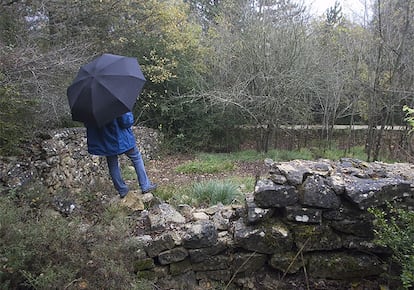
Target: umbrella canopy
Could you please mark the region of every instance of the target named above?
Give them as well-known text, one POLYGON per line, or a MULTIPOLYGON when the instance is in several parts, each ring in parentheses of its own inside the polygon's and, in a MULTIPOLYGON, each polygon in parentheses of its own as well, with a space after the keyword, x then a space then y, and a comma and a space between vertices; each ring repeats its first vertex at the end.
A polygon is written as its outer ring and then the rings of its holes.
POLYGON ((146 80, 141 70, 136 58, 110 54, 103 54, 89 63, 82 66, 72 83, 67 90, 67 94, 73 120, 96 125, 100 127, 127 112, 131 111, 143 87, 146 80))

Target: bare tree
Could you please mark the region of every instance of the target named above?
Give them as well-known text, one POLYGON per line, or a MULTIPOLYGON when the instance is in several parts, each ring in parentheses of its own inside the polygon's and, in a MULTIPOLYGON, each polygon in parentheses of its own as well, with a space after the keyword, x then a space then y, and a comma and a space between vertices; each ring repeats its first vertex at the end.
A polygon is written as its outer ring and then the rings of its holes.
POLYGON ((283 124, 287 124, 301 120, 306 124, 309 110, 306 101, 306 80, 310 73, 304 45, 306 36, 305 24, 306 16, 302 8, 290 1, 245 1, 242 6, 233 5, 224 10, 216 30, 219 36, 213 46, 216 51, 214 58, 212 70, 212 81, 215 85, 214 90, 210 90, 202 94, 217 104, 232 104, 240 109, 250 120, 250 125, 256 126, 258 149, 264 151, 269 149, 270 136, 276 128, 283 124))
POLYGON ((381 148, 385 126, 394 122, 397 115, 401 123, 402 118, 401 107, 406 103, 408 98, 412 98, 413 90, 412 82, 413 80, 413 70, 406 64, 414 62, 413 55, 414 28, 412 22, 414 1, 399 1, 377 0, 375 7, 375 16, 372 28, 374 32, 373 48, 375 52, 375 59, 371 60, 370 65, 372 73, 369 89, 370 96, 368 101, 369 107, 369 131, 367 137, 367 149, 368 159, 376 160, 378 159, 381 148))

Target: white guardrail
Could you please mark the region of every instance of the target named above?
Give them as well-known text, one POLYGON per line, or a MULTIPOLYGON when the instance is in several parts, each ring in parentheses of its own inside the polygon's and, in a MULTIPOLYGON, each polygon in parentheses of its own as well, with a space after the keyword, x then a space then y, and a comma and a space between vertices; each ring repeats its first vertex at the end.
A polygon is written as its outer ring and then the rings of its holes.
MULTIPOLYGON (((325 127, 321 125, 282 125, 279 127, 283 129, 304 130, 310 130, 314 129, 315 130, 322 129, 325 127)), ((350 130, 348 129, 357 130, 366 130, 370 127, 367 125, 334 125, 333 129, 336 130, 350 130)), ((403 131, 407 129, 407 127, 405 126, 390 126, 388 125, 384 127, 384 130, 403 131)), ((382 126, 376 126, 376 129, 380 130, 382 126)))

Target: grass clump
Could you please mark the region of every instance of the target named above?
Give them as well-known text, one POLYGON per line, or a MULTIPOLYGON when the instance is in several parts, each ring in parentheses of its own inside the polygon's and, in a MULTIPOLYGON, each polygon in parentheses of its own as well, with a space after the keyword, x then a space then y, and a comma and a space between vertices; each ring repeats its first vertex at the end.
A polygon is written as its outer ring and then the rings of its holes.
POLYGON ((192 189, 191 198, 195 200, 197 204, 211 206, 220 203, 227 205, 236 202, 241 202, 242 195, 238 187, 235 183, 227 181, 220 181, 212 180, 193 184, 192 189))
POLYGON ((254 177, 246 179, 244 178, 234 178, 223 180, 211 180, 192 183, 193 184, 182 185, 178 188, 173 186, 162 186, 154 193, 157 197, 165 201, 174 206, 178 206, 180 204, 186 204, 197 207, 208 206, 214 205, 220 203, 227 205, 234 203, 241 203, 244 197, 244 192, 252 191, 254 186, 254 177))

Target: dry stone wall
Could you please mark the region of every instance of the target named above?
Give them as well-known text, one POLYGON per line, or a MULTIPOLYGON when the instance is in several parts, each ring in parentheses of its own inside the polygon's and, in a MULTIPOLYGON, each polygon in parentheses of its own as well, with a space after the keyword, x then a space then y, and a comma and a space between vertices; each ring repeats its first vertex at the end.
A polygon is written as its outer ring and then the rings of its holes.
MULTIPOLYGON (((90 188, 98 184, 105 184, 110 182, 105 158, 97 156, 91 155, 87 152, 86 136, 86 132, 85 128, 71 128, 62 130, 52 131, 44 134, 28 146, 26 153, 22 156, 10 158, 0 158, 0 186, 3 188, 12 188, 24 185, 27 182, 34 179, 39 180, 52 192, 63 190, 80 191, 86 188, 90 188)), ((149 159, 154 158, 158 154, 162 136, 155 130, 143 127, 133 127, 138 146, 144 159, 149 159)))
POLYGON ((269 167, 269 176, 258 181, 254 192, 247 195, 244 205, 230 206, 217 205, 206 209, 196 209, 183 205, 176 209, 162 202, 141 214, 140 231, 135 238, 136 252, 140 254, 135 265, 138 275, 158 279, 161 289, 170 285, 174 287, 192 287, 196 285, 207 285, 211 280, 236 282, 248 289, 276 289, 300 289, 299 285, 287 278, 301 275, 305 269, 309 279, 321 279, 351 281, 360 281, 364 279, 376 279, 387 270, 386 262, 391 253, 388 249, 374 245, 373 216, 366 210, 372 206, 381 206, 388 202, 395 202, 410 210, 414 209, 413 194, 414 168, 413 164, 402 164, 368 163, 352 159, 343 159, 337 162, 327 160, 279 162, 265 161, 269 167))
MULTIPOLYGON (((255 191, 246 195, 244 204, 227 206, 217 205, 207 208, 193 208, 188 205, 181 205, 176 208, 160 200, 156 200, 147 205, 147 209, 138 213, 135 235, 127 242, 135 259, 134 269, 140 277, 153 279, 159 289, 211 289, 212 281, 236 284, 246 289, 300 289, 298 281, 290 278, 306 274, 308 279, 325 279, 343 281, 367 279, 376 279, 386 271, 386 262, 391 254, 389 250, 374 244, 373 218, 367 209, 372 206, 382 206, 389 201, 397 202, 401 206, 413 210, 414 165, 409 163, 387 164, 378 162, 370 163, 346 158, 335 162, 330 160, 278 162, 264 160, 269 169, 268 174, 256 182, 255 191)), ((52 193, 64 188, 80 190, 102 182, 109 182, 105 160, 87 154, 84 129, 70 129, 48 134, 39 142, 35 142, 25 157, 0 159, 0 183, 3 189, 21 186, 26 182, 34 179, 41 180, 52 193)), ((145 158, 152 158, 157 154, 161 138, 156 131, 143 128, 135 128, 138 144, 145 158)))

